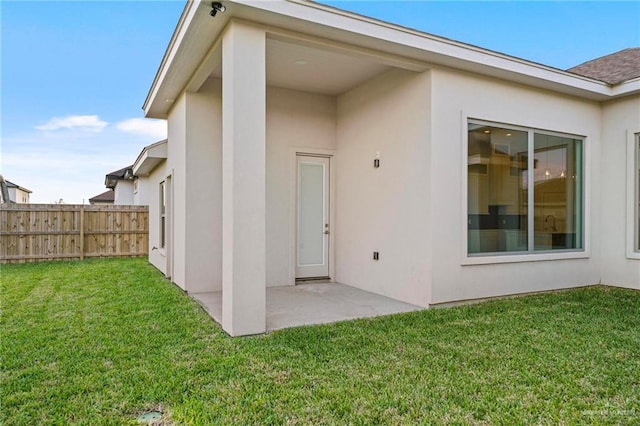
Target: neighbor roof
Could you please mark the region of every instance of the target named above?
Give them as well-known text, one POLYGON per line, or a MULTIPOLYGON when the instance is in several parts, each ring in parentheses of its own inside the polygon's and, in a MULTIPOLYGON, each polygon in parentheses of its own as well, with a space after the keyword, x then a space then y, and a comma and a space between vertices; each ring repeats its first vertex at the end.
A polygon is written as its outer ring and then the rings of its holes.
POLYGON ((108 188, 113 189, 118 181, 123 180, 131 179, 133 176, 132 168, 133 166, 131 165, 115 171, 106 174, 105 179, 105 186, 108 188))
POLYGON ((32 193, 32 191, 18 185, 10 181, 6 180, 5 181, 6 183, 8 188, 16 188, 28 193, 32 193))
POLYGON ((126 172, 132 168, 132 166, 127 166, 127 167, 111 172, 106 175, 107 178, 119 179, 121 180, 126 178, 126 172))
POLYGON ((583 76, 592 78, 614 85, 618 84, 640 77, 640 48, 628 48, 584 63, 569 69, 569 72, 583 76))
POLYGON ((90 202, 114 202, 115 196, 115 192, 111 189, 104 192, 89 199, 90 202))

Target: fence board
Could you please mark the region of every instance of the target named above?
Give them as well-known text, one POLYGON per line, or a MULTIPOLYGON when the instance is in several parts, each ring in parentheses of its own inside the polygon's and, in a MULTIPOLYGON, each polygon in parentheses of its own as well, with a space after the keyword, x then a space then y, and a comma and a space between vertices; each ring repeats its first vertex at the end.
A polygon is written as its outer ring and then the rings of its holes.
POLYGON ((79 259, 93 257, 104 257, 143 256, 148 254, 148 208, 144 206, 102 206, 23 204, 0 204, 0 263, 14 263, 66 259, 79 259))

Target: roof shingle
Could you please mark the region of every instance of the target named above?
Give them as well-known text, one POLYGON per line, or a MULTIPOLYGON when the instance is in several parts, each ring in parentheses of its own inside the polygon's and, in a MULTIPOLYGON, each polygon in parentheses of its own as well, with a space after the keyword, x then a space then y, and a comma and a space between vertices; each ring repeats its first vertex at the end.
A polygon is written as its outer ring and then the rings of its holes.
POLYGON ((628 48, 615 53, 591 60, 566 70, 569 72, 602 81, 614 85, 628 81, 635 78, 640 77, 640 48, 628 48))
POLYGON ((92 202, 114 202, 115 196, 115 192, 111 189, 95 196, 90 198, 89 201, 92 202))

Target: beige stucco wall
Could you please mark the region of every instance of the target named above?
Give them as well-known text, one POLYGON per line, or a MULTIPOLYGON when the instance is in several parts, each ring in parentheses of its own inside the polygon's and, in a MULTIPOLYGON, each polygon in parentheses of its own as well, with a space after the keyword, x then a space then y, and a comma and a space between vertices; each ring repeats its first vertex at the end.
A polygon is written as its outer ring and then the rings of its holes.
POLYGON ((634 190, 637 184, 634 177, 633 166, 633 153, 634 135, 640 132, 640 95, 636 95, 603 104, 602 153, 600 158, 601 170, 601 201, 602 215, 601 219, 602 241, 602 283, 611 285, 640 288, 640 253, 634 253, 630 241, 633 237, 634 228, 633 217, 634 190))
MULTIPOLYGON (((432 303, 436 303, 596 284, 600 281, 601 228, 600 223, 601 195, 599 158, 601 154, 600 143, 601 113, 599 104, 496 80, 443 69, 434 69, 432 73, 431 182, 430 190, 432 234, 430 240, 433 245, 432 270, 432 303), (517 261, 476 265, 465 265, 466 194, 461 190, 466 170, 466 160, 463 156, 463 146, 467 129, 466 117, 585 136, 585 220, 587 252, 586 258, 564 259, 562 254, 554 254, 553 260, 531 261, 537 258, 530 255, 517 256, 517 261)), ((501 262, 500 256, 494 256, 490 261, 501 262)))
POLYGON ((222 313, 222 328, 232 336, 261 333, 265 331, 266 323, 265 313, 266 299, 265 281, 266 275, 266 82, 264 71, 266 67, 265 49, 266 39, 265 30, 244 22, 232 21, 226 28, 221 41, 223 110, 222 121, 222 313))
POLYGON ((139 177, 134 180, 134 184, 133 201, 134 205, 149 205, 150 196, 149 191, 151 191, 150 187, 151 183, 146 175, 145 177, 139 177), (137 189, 135 188, 137 184, 137 189))
POLYGON ((145 202, 149 207, 149 262, 163 273, 167 274, 167 250, 161 248, 160 237, 160 183, 166 180, 166 162, 162 162, 156 167, 152 171, 149 175, 138 179, 138 192, 145 202))
MULTIPOLYGON (((639 97, 606 105, 476 75, 436 67, 422 74, 393 68, 337 97, 271 87, 266 90, 266 286, 292 285, 295 281, 295 152, 331 154, 335 221, 332 225, 332 280, 421 306, 440 303, 595 284, 599 282, 640 287, 640 261, 625 256, 625 208, 628 197, 622 189, 629 180, 623 165, 627 140, 620 129, 639 131, 639 97), (585 140, 585 251, 581 253, 484 257, 470 261, 466 254, 466 160, 464 156, 468 118, 583 136, 585 140), (380 261, 372 260, 373 251, 380 252, 380 261), (380 168, 372 167, 379 153, 380 168)), ((176 101, 169 115, 168 160, 154 174, 151 185, 158 185, 162 177, 172 176, 172 281, 191 293, 222 290, 222 101, 220 80, 209 79, 198 93, 183 93, 176 101)), ((157 190, 149 199, 151 217, 157 205, 157 190)), ((150 255, 160 270, 168 260, 150 255)), ((159 228, 150 221, 150 228, 159 228)))
MULTIPOLYGON (((184 92, 176 101, 168 116, 168 136, 166 172, 172 176, 172 186, 171 190, 172 196, 171 220, 173 224, 173 229, 171 237, 171 252, 173 267, 171 280, 183 289, 186 289, 186 236, 185 232, 187 207, 186 202, 186 120, 186 96, 184 92)), ((153 204, 150 204, 150 216, 152 213, 153 204)))
POLYGON ((429 150, 430 82, 429 73, 415 73, 393 68, 338 97, 337 112, 338 122, 337 129, 338 147, 336 159, 336 251, 336 281, 424 307, 429 301, 430 238, 429 203, 429 150), (380 168, 374 168, 373 164, 376 154, 380 154, 380 168), (373 251, 379 251, 379 261, 372 260, 373 251))
POLYGON ((119 180, 116 184, 114 191, 114 205, 134 205, 133 186, 133 181, 129 180, 119 180))
MULTIPOLYGON (((220 80, 210 79, 198 94, 189 93, 177 100, 169 116, 169 132, 167 174, 173 171, 174 220, 174 239, 173 281, 189 292, 221 291, 221 160, 220 131, 221 103, 220 80), (190 144, 184 144, 186 132, 190 144), (185 181, 193 182, 189 189, 185 181)), ((296 200, 290 180, 295 178, 293 156, 297 150, 303 152, 308 148, 335 149, 335 98, 327 96, 276 88, 267 88, 267 261, 266 282, 268 286, 289 285, 294 284, 292 257, 291 204, 296 200)), ((154 210, 154 203, 150 201, 150 211, 154 210)))
POLYGON ((186 220, 186 236, 187 240, 186 253, 188 286, 186 291, 193 292, 211 291, 221 289, 221 270, 222 254, 221 247, 218 243, 222 237, 222 211, 221 207, 222 187, 221 161, 222 121, 221 87, 215 81, 206 88, 207 93, 187 94, 187 113, 188 121, 187 136, 189 141, 186 152, 187 173, 186 200, 187 205, 186 220), (198 208, 188 208, 191 206, 198 206, 198 208))
POLYGON ((295 284, 295 266, 292 261, 295 248, 294 238, 295 228, 291 226, 295 221, 293 205, 296 199, 294 182, 296 178, 295 152, 311 153, 315 149, 336 150, 336 101, 334 97, 278 88, 268 87, 267 92, 266 159, 267 163, 266 172, 266 286, 291 285, 295 284))
POLYGON ((167 175, 171 175, 171 193, 173 206, 171 210, 173 258, 172 280, 183 289, 193 293, 221 290, 221 284, 221 93, 219 81, 211 80, 202 89, 201 93, 185 93, 177 100, 168 117, 169 126, 168 143, 167 175))

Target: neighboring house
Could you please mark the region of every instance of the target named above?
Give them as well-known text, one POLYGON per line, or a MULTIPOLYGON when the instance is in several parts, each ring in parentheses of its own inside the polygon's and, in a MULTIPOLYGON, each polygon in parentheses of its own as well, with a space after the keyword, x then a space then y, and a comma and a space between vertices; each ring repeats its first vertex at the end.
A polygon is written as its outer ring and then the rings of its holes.
POLYGON ((5 179, 6 186, 7 192, 8 190, 9 202, 21 204, 28 204, 30 199, 31 190, 27 189, 5 179))
POLYGON ((89 203, 92 205, 114 205, 114 200, 115 190, 110 189, 106 191, 89 199, 89 203))
POLYGON ((93 198, 102 197, 110 198, 114 205, 149 205, 149 203, 157 201, 157 196, 155 174, 164 170, 160 168, 156 169, 166 158, 167 154, 167 141, 166 139, 144 147, 133 165, 120 169, 110 173, 105 176, 105 186, 111 190, 93 198), (153 189, 150 188, 153 181, 153 189))
MULTIPOLYGON (((211 1, 191 1, 186 6, 143 107, 147 117, 168 119, 166 158, 153 172, 156 199, 149 199, 152 241, 163 240, 162 254, 152 253, 149 260, 188 293, 222 291, 222 327, 233 336, 265 332, 265 287, 294 285, 299 278, 321 277, 420 306, 597 284, 640 288, 640 62, 637 49, 626 50, 565 71, 310 2, 288 1, 225 1, 226 11, 210 16, 211 1)), ((139 158, 136 175, 148 160, 139 158)))
POLYGON ((134 176, 132 170, 132 166, 130 166, 108 173, 105 177, 105 186, 114 191, 114 197, 113 204, 118 205, 134 205, 134 176))

